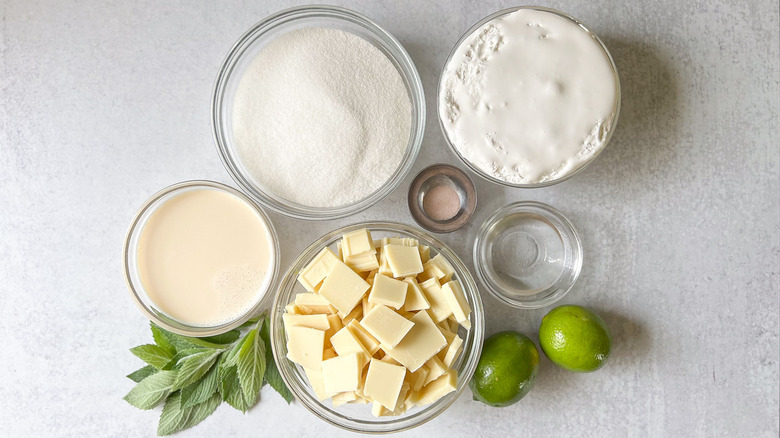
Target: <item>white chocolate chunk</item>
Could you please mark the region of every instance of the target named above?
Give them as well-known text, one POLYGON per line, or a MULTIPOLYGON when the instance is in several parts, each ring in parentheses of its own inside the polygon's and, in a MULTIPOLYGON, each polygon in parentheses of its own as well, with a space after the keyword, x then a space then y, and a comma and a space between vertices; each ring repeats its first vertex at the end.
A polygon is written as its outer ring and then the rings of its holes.
POLYGON ((416 405, 426 405, 435 402, 445 395, 455 390, 457 386, 457 376, 454 370, 448 370, 447 372, 434 381, 425 386, 419 391, 416 394, 413 400, 416 405))
POLYGON ((364 394, 372 398, 375 402, 379 402, 384 407, 390 410, 394 410, 406 375, 406 371, 404 367, 375 359, 371 359, 365 383, 364 394))
POLYGON ((411 373, 408 379, 412 391, 419 391, 423 387, 429 373, 429 369, 425 366, 421 366, 418 370, 413 373, 411 373))
POLYGON ((360 301, 363 295, 371 286, 344 263, 339 262, 335 264, 333 268, 328 274, 319 290, 319 294, 325 298, 332 305, 345 314, 349 314, 360 301))
POLYGON ((402 364, 413 373, 432 357, 445 347, 447 343, 445 339, 434 322, 426 311, 420 311, 413 316, 410 320, 415 325, 395 347, 382 346, 383 350, 396 360, 402 364))
POLYGON ((423 381, 423 386, 424 386, 433 381, 445 373, 448 369, 435 354, 430 360, 426 362, 425 366, 429 369, 429 373, 424 382, 423 381))
POLYGON ((425 245, 421 245, 418 247, 420 254, 422 263, 424 264, 430 260, 430 247, 425 245))
POLYGON ((345 356, 340 356, 322 361, 322 372, 325 384, 325 388, 328 393, 338 393, 348 391, 354 391, 358 389, 362 366, 361 359, 356 352, 345 356))
POLYGON ((379 262, 376 254, 370 253, 363 254, 357 255, 351 257, 344 262, 351 268, 358 272, 362 272, 371 271, 379 268, 379 262))
POLYGON ((316 396, 318 400, 322 401, 333 396, 335 394, 328 393, 325 387, 324 382, 324 378, 322 372, 319 368, 315 370, 307 368, 303 368, 307 376, 309 383, 314 391, 316 396))
POLYGON ((340 261, 336 254, 328 248, 324 248, 318 255, 313 258, 311 262, 300 272, 297 278, 298 282, 303 285, 306 290, 310 292, 315 292, 316 288, 328 274, 336 262, 340 261))
POLYGON ((366 253, 374 254, 376 250, 370 233, 368 229, 364 228, 344 234, 342 238, 342 247, 343 255, 346 260, 350 260, 354 256, 366 253))
MULTIPOLYGON (((444 284, 441 289, 446 302, 447 302, 456 320, 462 325, 469 320, 468 319, 471 312, 471 309, 460 284, 458 280, 453 280, 444 284)), ((469 321, 468 325, 467 329, 471 326, 469 321)))
POLYGON ((325 298, 318 294, 314 293, 300 293, 296 295, 295 304, 300 311, 304 314, 326 314, 331 313, 330 304, 325 298))
POLYGON ((441 358, 443 364, 448 368, 452 368, 453 364, 462 350, 463 341, 458 335, 454 335, 456 336, 449 342, 447 347, 443 358, 441 358))
POLYGON ((393 276, 397 278, 420 274, 423 270, 423 267, 419 250, 415 247, 389 244, 383 247, 383 252, 386 253, 387 262, 392 272, 393 276))
POLYGON ((338 407, 343 405, 347 403, 354 402, 357 398, 355 391, 346 391, 333 395, 331 399, 332 403, 334 407, 338 407))
POLYGON ((401 316, 388 307, 383 305, 376 305, 369 313, 365 315, 361 322, 362 326, 384 346, 393 347, 399 343, 413 327, 414 323, 401 316))
POLYGON ((375 279, 368 297, 368 302, 375 304, 382 304, 399 310, 405 303, 407 292, 409 285, 405 282, 382 275, 378 275, 375 279))
POLYGON ((446 282, 450 280, 454 274, 454 269, 450 262, 441 254, 438 254, 432 258, 428 262, 428 264, 431 264, 437 268, 437 271, 442 275, 438 277, 442 283, 446 282))
POLYGON ((435 278, 431 278, 419 284, 431 306, 428 310, 436 323, 438 323, 446 319, 452 314, 452 310, 446 299, 438 282, 435 278))
POLYGON ((288 339, 287 344, 288 351, 287 356, 289 359, 305 368, 316 370, 320 369, 323 357, 325 335, 325 331, 301 326, 291 326, 287 332, 288 339))
POLYGON ((331 315, 323 314, 301 315, 287 314, 283 314, 283 322, 285 326, 285 330, 289 330, 290 327, 295 326, 300 326, 312 328, 320 330, 328 330, 330 327, 330 323, 328 317, 331 315))
POLYGON ((368 351, 372 355, 377 352, 380 348, 380 344, 378 340, 371 335, 358 321, 352 320, 347 326, 361 343, 368 351))
POLYGON ((402 280, 408 284, 407 289, 405 302, 403 308, 406 311, 414 311, 428 309, 430 308, 430 304, 428 300, 425 296, 420 286, 415 277, 408 277, 402 280))
POLYGON ((345 326, 330 338, 330 342, 339 356, 346 356, 350 354, 355 353, 359 355, 362 362, 362 366, 366 365, 370 359, 371 354, 354 333, 350 330, 348 326, 345 326))

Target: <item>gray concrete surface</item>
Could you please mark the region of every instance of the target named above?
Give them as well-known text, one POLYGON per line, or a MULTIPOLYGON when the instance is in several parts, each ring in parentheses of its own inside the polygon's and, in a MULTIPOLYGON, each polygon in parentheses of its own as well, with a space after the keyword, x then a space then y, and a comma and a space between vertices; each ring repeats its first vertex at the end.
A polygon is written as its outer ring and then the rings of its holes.
MULTIPOLYGON (((607 366, 595 374, 566 373, 543 358, 537 384, 528 397, 510 408, 494 409, 472 402, 468 391, 441 417, 402 436, 691 436, 778 437, 778 300, 780 261, 780 198, 778 153, 780 144, 780 63, 777 1, 607 1, 553 1, 546 3, 580 18, 602 37, 613 54, 622 79, 623 109, 613 143, 590 168, 565 183, 539 190, 507 190, 476 178, 480 202, 471 226, 441 238, 469 262, 475 229, 492 211, 510 201, 528 199, 546 202, 565 212, 580 230, 586 254, 583 275, 563 302, 587 305, 604 315, 614 335, 614 354, 607 366)), ((146 320, 129 299, 121 272, 121 242, 135 209, 155 190, 185 179, 210 179, 231 183, 218 158, 212 141, 209 114, 211 86, 224 55, 245 29, 268 14, 293 4, 285 1, 225 1, 127 2, 6 0, 0 3, 0 342, 0 436, 149 436, 155 433, 158 413, 135 410, 120 399, 133 385, 123 376, 141 364, 126 349, 150 340, 146 320)), ((406 182, 380 204, 351 218, 323 223, 307 223, 271 215, 282 241, 284 266, 314 238, 341 225, 367 219, 385 219, 413 223, 405 203, 405 190, 416 172, 435 162, 459 163, 445 148, 435 114, 435 88, 444 58, 461 33, 481 17, 512 4, 505 2, 351 2, 339 3, 365 13, 398 37, 418 66, 428 98, 428 120, 423 150, 406 182)), ((298 403, 289 407, 266 388, 259 405, 245 416, 225 407, 184 436, 353 436, 320 422, 298 403)), ((505 307, 484 292, 488 333, 514 328, 533 337, 546 310, 520 311, 505 307)))

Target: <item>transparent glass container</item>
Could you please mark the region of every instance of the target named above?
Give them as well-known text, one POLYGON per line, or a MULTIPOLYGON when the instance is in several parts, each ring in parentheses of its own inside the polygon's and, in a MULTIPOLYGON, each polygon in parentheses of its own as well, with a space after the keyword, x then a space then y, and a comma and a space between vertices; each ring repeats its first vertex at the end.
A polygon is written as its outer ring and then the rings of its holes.
POLYGON ((123 248, 123 265, 124 274, 129 291, 134 301, 145 315, 154 323, 172 332, 187 336, 203 337, 224 333, 239 326, 257 314, 264 305, 278 278, 280 255, 278 237, 271 222, 264 212, 249 198, 239 191, 220 183, 203 180, 195 180, 178 183, 165 188, 155 194, 146 201, 135 216, 128 230, 123 248), (252 208, 266 228, 271 246, 271 255, 270 268, 251 306, 232 320, 223 324, 207 326, 193 325, 182 322, 169 316, 155 305, 146 291, 140 278, 137 261, 139 240, 145 225, 154 212, 167 201, 184 192, 199 189, 211 189, 221 191, 236 197, 252 208))
POLYGON ((344 8, 329 6, 304 6, 285 10, 269 16, 252 27, 237 41, 226 57, 218 73, 212 99, 212 118, 213 132, 219 155, 226 169, 239 187, 260 204, 278 213, 299 219, 322 220, 341 218, 361 211, 375 204, 392 192, 401 182, 409 171, 420 150, 425 122, 425 104, 422 83, 412 60, 401 44, 390 34, 365 16, 344 8), (333 28, 349 32, 363 38, 383 52, 397 69, 407 90, 412 108, 410 133, 404 156, 392 175, 379 189, 353 204, 330 208, 312 207, 289 201, 264 188, 251 174, 238 155, 232 130, 232 113, 236 90, 243 74, 260 51, 277 37, 288 32, 309 27, 333 28))
POLYGON ((480 279, 494 296, 502 302, 513 307, 531 309, 545 307, 561 299, 573 286, 580 274, 582 266, 583 252, 580 239, 574 226, 562 213, 550 206, 539 202, 527 201, 510 204, 497 210, 482 224, 475 240, 473 257, 475 269, 480 279))
POLYGON ((474 372, 481 351, 484 334, 484 309, 475 281, 464 264, 454 252, 430 234, 404 224, 389 222, 364 222, 340 228, 325 235, 313 243, 296 258, 282 279, 278 293, 274 300, 271 313, 271 335, 274 358, 284 380, 297 399, 316 416, 331 424, 350 431, 364 433, 389 433, 410 429, 433 419, 449 407, 463 391, 474 372), (334 409, 329 400, 319 401, 309 383, 303 368, 287 359, 286 335, 282 317, 285 311, 285 306, 294 300, 296 293, 307 292, 297 281, 297 274, 326 246, 336 251, 337 243, 344 233, 368 227, 374 239, 399 236, 418 239, 421 244, 430 246, 432 255, 441 254, 451 262, 455 270, 453 278, 459 280, 472 310, 470 317, 472 328, 468 331, 460 327, 458 334, 464 339, 463 350, 451 367, 458 372, 457 389, 430 405, 413 408, 403 415, 376 418, 371 415, 371 405, 347 404, 334 409))
POLYGON ((550 186, 565 181, 583 170, 601 154, 608 145, 617 126, 621 104, 621 89, 617 68, 611 55, 601 39, 580 21, 565 13, 555 9, 537 6, 519 6, 498 11, 483 18, 465 32, 452 48, 444 63, 440 76, 437 91, 436 102, 439 124, 446 142, 451 152, 461 160, 472 172, 489 181, 503 186, 519 188, 536 188, 550 186), (441 110, 442 89, 447 67, 458 48, 477 30, 490 21, 522 9, 529 9, 551 13, 570 21, 581 28, 594 39, 603 50, 610 63, 614 77, 616 90, 616 98, 614 106, 614 116, 611 127, 606 136, 604 145, 584 163, 576 169, 559 178, 539 183, 525 184, 517 184, 502 180, 487 173, 465 158, 458 150, 449 137, 443 121, 441 110))

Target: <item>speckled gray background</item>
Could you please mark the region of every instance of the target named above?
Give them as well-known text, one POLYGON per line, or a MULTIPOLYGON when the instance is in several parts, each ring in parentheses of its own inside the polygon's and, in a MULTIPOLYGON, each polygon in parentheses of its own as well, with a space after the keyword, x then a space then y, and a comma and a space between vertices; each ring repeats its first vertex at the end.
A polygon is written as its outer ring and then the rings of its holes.
MULTIPOLYGON (((589 376, 564 372, 543 359, 536 388, 516 406, 497 410, 472 402, 467 392, 441 417, 403 436, 778 436, 778 299, 780 260, 778 153, 780 146, 780 70, 777 1, 610 1, 553 1, 545 4, 578 16, 604 39, 618 66, 623 87, 623 110, 612 144, 590 168, 565 183, 545 189, 510 191, 477 179, 480 204, 471 226, 442 238, 470 263, 470 250, 477 225, 495 208, 517 199, 547 201, 567 214, 581 231, 586 257, 582 276, 564 302, 588 305, 603 314, 614 334, 614 354, 606 368, 589 376)), ((150 436, 156 429, 157 412, 139 412, 120 399, 133 385, 123 376, 140 365, 127 348, 150 340, 146 321, 127 296, 121 272, 121 242, 132 215, 146 197, 166 185, 186 179, 230 180, 216 156, 209 124, 210 93, 216 71, 231 44, 254 22, 293 3, 252 1, 123 2, 3 0, 0 4, 0 367, 0 436, 150 436)), ((512 2, 433 3, 386 1, 343 3, 375 19, 400 39, 418 66, 427 93, 429 115, 423 149, 410 177, 392 195, 370 210, 340 221, 308 223, 271 215, 281 239, 285 264, 318 235, 344 224, 372 218, 410 222, 404 193, 415 172, 435 162, 458 163, 443 145, 433 101, 439 71, 452 44, 476 20, 512 2)), ((289 407, 266 388, 260 404, 245 416, 225 407, 185 436, 325 436, 348 435, 319 421, 298 404, 289 407)), ((512 311, 484 293, 488 333, 514 328, 535 337, 544 310, 512 311)))

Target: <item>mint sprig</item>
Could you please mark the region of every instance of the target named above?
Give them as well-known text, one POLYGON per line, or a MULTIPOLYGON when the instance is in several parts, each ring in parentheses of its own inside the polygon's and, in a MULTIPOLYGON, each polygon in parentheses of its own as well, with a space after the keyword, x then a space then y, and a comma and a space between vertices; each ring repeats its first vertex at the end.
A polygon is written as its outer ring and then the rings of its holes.
POLYGON ((256 404, 261 387, 267 383, 282 396, 288 404, 292 401, 292 394, 285 385, 273 360, 271 349, 267 315, 263 316, 227 333, 206 338, 195 338, 183 336, 169 332, 152 323, 151 328, 154 344, 146 344, 130 349, 132 353, 148 364, 126 376, 138 384, 123 398, 130 404, 140 409, 151 409, 165 402, 157 430, 158 435, 168 435, 194 426, 210 415, 224 401, 236 409, 245 412, 256 404), (248 329, 242 337, 240 329, 248 329))

